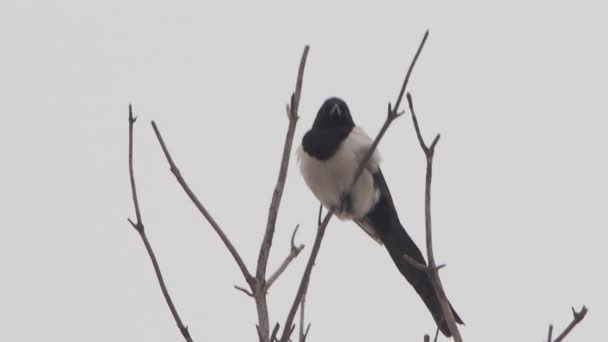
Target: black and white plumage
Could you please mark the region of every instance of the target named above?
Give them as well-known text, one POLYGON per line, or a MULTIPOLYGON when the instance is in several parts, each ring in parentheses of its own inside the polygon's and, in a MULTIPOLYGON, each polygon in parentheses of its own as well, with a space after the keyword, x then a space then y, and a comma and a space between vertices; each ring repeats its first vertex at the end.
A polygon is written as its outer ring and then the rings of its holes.
MULTIPOLYGON (((311 128, 304 136, 298 154, 301 172, 306 183, 314 194, 325 207, 332 210, 341 220, 352 219, 375 240, 385 247, 400 272, 413 287, 423 300, 443 334, 451 336, 432 285, 426 273, 415 268, 402 257, 405 253, 418 262, 426 264, 422 254, 405 230, 400 221, 387 185, 379 167, 380 159, 379 153, 374 151, 363 172, 351 189, 356 170, 373 142, 363 130, 355 125, 347 105, 344 101, 338 98, 329 98, 322 105, 311 128)), ((462 325, 462 320, 452 308, 456 321, 462 325)))

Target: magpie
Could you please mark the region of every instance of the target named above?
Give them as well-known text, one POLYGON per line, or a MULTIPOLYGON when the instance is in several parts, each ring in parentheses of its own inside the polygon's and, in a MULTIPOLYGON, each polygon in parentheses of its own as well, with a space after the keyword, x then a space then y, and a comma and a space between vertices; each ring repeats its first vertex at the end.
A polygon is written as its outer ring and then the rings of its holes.
MULTIPOLYGON (((301 173, 307 185, 323 206, 332 211, 341 220, 353 220, 372 238, 385 247, 400 272, 421 297, 443 334, 450 338, 451 334, 444 318, 439 302, 427 273, 416 268, 403 258, 404 253, 422 264, 426 264, 422 253, 407 233, 400 221, 388 187, 379 166, 381 159, 377 150, 373 153, 356 183, 352 185, 357 168, 373 143, 372 139, 359 127, 355 125, 347 105, 341 98, 331 97, 324 102, 318 112, 312 127, 303 137, 301 145, 297 152, 301 173)), ((453 314, 457 323, 464 324, 461 319, 450 305, 453 314)))

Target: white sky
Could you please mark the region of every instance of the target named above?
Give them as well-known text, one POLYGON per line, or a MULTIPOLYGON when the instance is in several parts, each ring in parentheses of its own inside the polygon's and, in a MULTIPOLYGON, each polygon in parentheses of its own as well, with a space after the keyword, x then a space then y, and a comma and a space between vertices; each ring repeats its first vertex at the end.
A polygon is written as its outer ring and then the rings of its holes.
MULTIPOLYGON (((181 341, 139 237, 125 219, 134 216, 127 173, 127 105, 132 102, 137 115, 135 161, 143 220, 177 307, 196 341, 255 341, 255 305, 231 286, 245 283, 227 251, 172 177, 148 122, 156 119, 184 176, 238 248, 250 268, 254 268, 276 176, 287 122, 283 109, 294 86, 302 46, 311 44, 296 138, 298 143, 325 97, 341 96, 349 103, 356 122, 374 136, 383 122, 387 101, 394 101, 405 71, 426 28, 432 32, 410 83, 425 136, 442 133, 436 157, 433 196, 436 257, 449 266, 440 272, 450 299, 467 324, 461 331, 467 341, 543 341, 550 322, 560 331, 571 319, 570 306, 588 305, 590 312, 568 341, 588 341, 603 336, 608 315, 606 259, 608 171, 605 94, 608 90, 607 24, 603 2, 529 1, 385 1, 367 5, 344 1, 267 2, 255 1, 191 2, 111 1, 3 1, 0 5, 0 154, 3 165, 0 180, 0 341, 181 341)), ((421 341, 424 333, 434 333, 433 322, 421 301, 397 271, 386 252, 352 224, 332 221, 314 271, 307 304, 307 318, 313 322, 309 341, 335 339, 357 341, 421 341)), ((318 205, 297 171, 294 152, 271 254, 270 271, 287 255, 292 227, 302 225, 297 239, 308 247, 270 292, 271 318, 283 320, 313 242, 318 205)), ((423 191, 424 163, 409 118, 402 118, 392 126, 380 147, 384 159, 383 170, 408 231, 423 248, 423 191)))

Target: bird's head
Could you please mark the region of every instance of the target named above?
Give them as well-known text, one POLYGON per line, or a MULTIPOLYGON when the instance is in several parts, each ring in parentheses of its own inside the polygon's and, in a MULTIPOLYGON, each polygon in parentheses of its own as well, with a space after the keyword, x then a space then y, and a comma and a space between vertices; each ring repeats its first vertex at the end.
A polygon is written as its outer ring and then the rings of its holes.
POLYGON ((354 123, 347 105, 341 98, 333 97, 326 100, 321 107, 318 112, 313 125, 314 128, 350 128, 354 126, 354 123))

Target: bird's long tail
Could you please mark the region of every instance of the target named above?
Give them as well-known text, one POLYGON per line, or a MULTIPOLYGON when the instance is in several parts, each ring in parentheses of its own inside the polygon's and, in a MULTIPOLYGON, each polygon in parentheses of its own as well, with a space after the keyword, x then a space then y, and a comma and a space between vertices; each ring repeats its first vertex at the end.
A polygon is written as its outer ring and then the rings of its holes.
MULTIPOLYGON (((397 225, 393 224, 380 235, 383 243, 400 272, 414 288, 421 298, 431 313, 437 325, 443 334, 450 338, 451 335, 440 306, 438 298, 429 279, 428 274, 416 268, 402 257, 406 254, 415 260, 421 263, 426 264, 421 252, 400 224, 397 225)), ((450 307, 457 323, 462 324, 462 320, 450 304, 450 307)))
MULTIPOLYGON (((404 254, 421 263, 426 265, 425 259, 419 249, 407 233, 400 222, 389 191, 381 171, 374 175, 376 183, 380 191, 381 195, 378 202, 373 209, 365 216, 364 220, 366 224, 371 225, 390 255, 393 261, 401 273, 414 288, 421 298, 431 313, 437 325, 444 335, 451 336, 448 326, 441 309, 439 301, 427 273, 416 268, 403 258, 404 254)), ((450 304, 453 315, 457 323, 463 324, 462 320, 450 304)))

